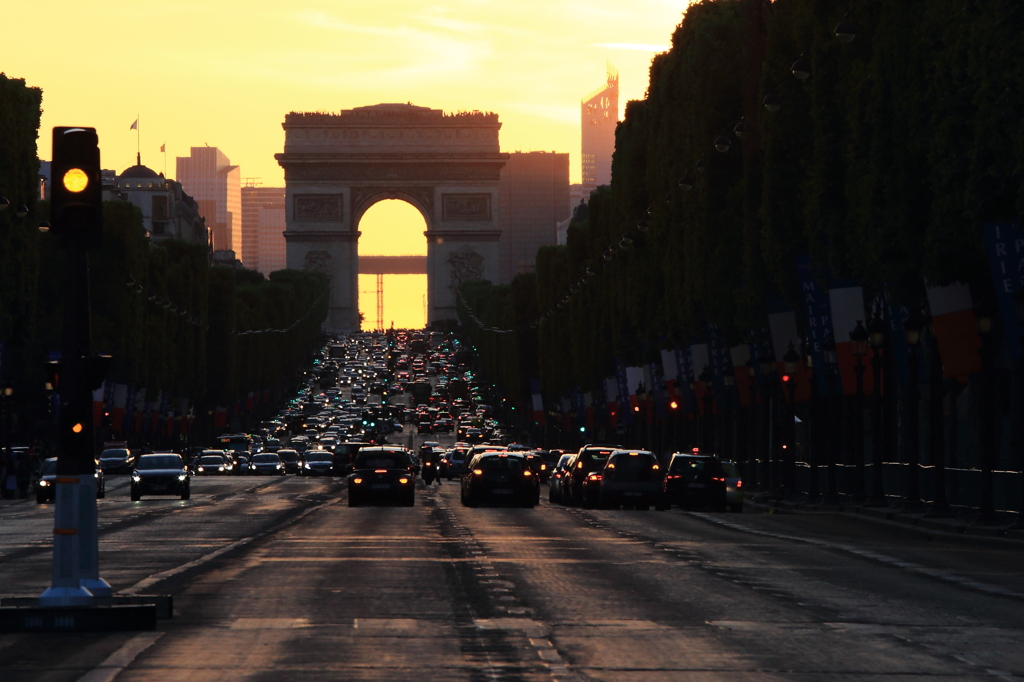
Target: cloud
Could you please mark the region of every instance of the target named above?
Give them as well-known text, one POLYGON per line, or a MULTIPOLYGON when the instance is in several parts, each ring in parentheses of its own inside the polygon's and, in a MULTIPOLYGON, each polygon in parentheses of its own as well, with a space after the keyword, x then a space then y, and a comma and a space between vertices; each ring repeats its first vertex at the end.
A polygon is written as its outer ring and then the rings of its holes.
POLYGON ((608 49, 637 51, 650 52, 663 52, 669 49, 669 45, 637 43, 597 43, 590 46, 595 47, 599 47, 608 49))

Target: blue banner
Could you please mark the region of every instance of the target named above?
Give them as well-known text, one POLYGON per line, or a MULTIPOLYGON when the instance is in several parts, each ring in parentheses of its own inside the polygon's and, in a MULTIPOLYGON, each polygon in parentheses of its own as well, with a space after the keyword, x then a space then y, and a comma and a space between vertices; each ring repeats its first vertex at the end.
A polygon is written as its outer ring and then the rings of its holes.
POLYGON ((687 349, 676 347, 675 352, 678 373, 677 378, 677 387, 683 400, 685 410, 691 412, 695 410, 694 395, 690 387, 690 382, 694 379, 691 356, 687 349))
POLYGON ((828 379, 823 344, 828 333, 832 328, 831 306, 828 292, 819 285, 808 256, 797 256, 796 261, 801 293, 801 311, 805 320, 804 340, 813 360, 815 383, 819 395, 827 395, 831 383, 828 379))
POLYGON ((709 364, 712 371, 715 401, 718 410, 726 410, 730 403, 731 395, 724 381, 724 376, 733 375, 733 370, 731 356, 724 346, 721 330, 717 324, 709 322, 706 326, 709 358, 709 364))
MULTIPOLYGON (((907 307, 893 305, 887 294, 883 296, 884 306, 884 314, 889 336, 890 348, 894 359, 899 383, 906 384, 910 382, 909 359, 909 348, 906 342, 906 335, 904 324, 910 315, 907 307)), ((923 352, 919 350, 917 355, 918 361, 918 384, 928 383, 930 376, 924 360, 923 352)))
POLYGON ((1002 223, 986 223, 984 226, 986 249, 991 269, 1000 317, 1005 331, 1006 349, 1013 359, 1019 359, 1022 353, 1021 344, 1017 341, 1022 335, 1021 327, 1017 317, 1014 296, 1021 286, 1024 275, 1024 233, 1018 221, 1002 223))

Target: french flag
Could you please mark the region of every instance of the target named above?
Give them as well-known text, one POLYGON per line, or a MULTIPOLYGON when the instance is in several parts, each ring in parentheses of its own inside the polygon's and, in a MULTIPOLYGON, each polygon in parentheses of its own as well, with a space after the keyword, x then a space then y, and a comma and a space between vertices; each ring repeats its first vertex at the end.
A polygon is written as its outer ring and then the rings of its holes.
MULTIPOLYGON (((854 357, 850 336, 859 322, 866 328, 868 321, 865 315, 863 289, 859 286, 832 288, 829 292, 833 326, 833 336, 836 347, 836 354, 843 391, 847 395, 854 395, 856 391, 856 361, 854 357)), ((863 384, 865 395, 873 392, 873 375, 870 369, 870 356, 865 356, 861 363, 868 368, 864 372, 863 384)))
POLYGON ((945 377, 966 384, 968 375, 981 370, 981 360, 978 352, 982 344, 978 331, 971 294, 968 285, 961 283, 955 283, 945 287, 926 287, 927 295, 932 317, 932 324, 938 344, 945 377))

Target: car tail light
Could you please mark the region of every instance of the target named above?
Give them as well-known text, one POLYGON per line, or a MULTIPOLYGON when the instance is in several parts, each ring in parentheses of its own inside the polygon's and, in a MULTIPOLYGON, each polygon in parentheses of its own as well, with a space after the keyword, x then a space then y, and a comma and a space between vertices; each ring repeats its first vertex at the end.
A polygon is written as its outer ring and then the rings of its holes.
POLYGON ((726 478, 722 477, 712 477, 712 480, 715 481, 720 482, 724 482, 726 478))
POLYGON ((577 464, 577 468, 582 469, 583 467, 583 462, 578 462, 577 464))
POLYGON ((608 469, 615 469, 615 464, 613 463, 609 463, 607 466, 608 469))
POLYGON ((661 467, 657 464, 655 464, 652 466, 652 470, 659 470, 660 468, 661 467))
POLYGON ((481 476, 483 473, 482 469, 474 469, 473 472, 474 475, 481 476))
POLYGON ((374 473, 387 473, 387 470, 385 469, 377 469, 379 470, 375 470, 374 473))
POLYGON ((670 480, 673 480, 682 478, 682 476, 680 475, 668 475, 666 478, 670 480))
POLYGON ((737 480, 736 485, 735 487, 738 489, 743 487, 743 483, 742 480, 737 480))
POLYGON ((361 478, 357 478, 353 479, 353 481, 354 484, 361 484, 363 481, 363 479, 361 478))
POLYGON ((592 481, 598 481, 602 478, 601 474, 594 473, 589 475, 588 479, 592 481))
POLYGON ((404 477, 403 477, 399 479, 399 483, 403 484, 407 484, 409 481, 409 479, 404 477))
POLYGON ((523 472, 523 476, 532 476, 532 471, 528 470, 526 470, 523 472))

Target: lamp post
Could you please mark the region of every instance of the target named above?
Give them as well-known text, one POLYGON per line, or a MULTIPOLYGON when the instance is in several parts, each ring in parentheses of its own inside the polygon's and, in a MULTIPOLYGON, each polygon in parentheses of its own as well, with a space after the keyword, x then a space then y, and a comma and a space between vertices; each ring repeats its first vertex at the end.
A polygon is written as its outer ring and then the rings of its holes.
POLYGON ((855 366, 856 386, 854 413, 856 421, 853 430, 855 441, 854 450, 855 462, 855 476, 853 496, 856 501, 863 502, 865 495, 864 446, 863 438, 864 418, 864 375, 866 368, 863 361, 868 351, 868 333, 863 325, 863 321, 858 320, 854 330, 850 332, 851 345, 852 353, 856 362, 855 366))
POLYGON ((766 482, 769 491, 775 490, 779 485, 779 451, 777 445, 779 438, 777 424, 777 402, 775 398, 775 392, 774 377, 777 367, 770 352, 766 350, 759 357, 760 368, 763 379, 763 395, 767 410, 766 414, 768 431, 767 437, 768 451, 766 461, 766 474, 763 478, 766 482))
MULTIPOLYGON (((1021 505, 1018 511, 1018 515, 1012 527, 1016 529, 1024 529, 1024 447, 1018 452, 1018 459, 1019 479, 1021 487, 1021 505)), ((1024 331, 1024 280, 1023 278, 1014 296, 1014 300, 1017 318, 1020 328, 1024 331)), ((1018 340, 1024 349, 1024 334, 1018 340)))
POLYGON ((10 407, 10 400, 13 393, 13 388, 5 383, 0 389, 0 400, 2 400, 3 433, 4 437, 3 442, 3 449, 4 459, 9 465, 13 465, 13 461, 11 458, 11 443, 12 437, 11 430, 10 407))
POLYGON ((808 418, 806 426, 807 447, 806 448, 810 477, 808 494, 811 501, 817 500, 819 496, 818 473, 818 463, 817 450, 819 446, 818 436, 821 432, 818 418, 821 413, 818 393, 814 375, 815 369, 810 345, 805 343, 803 351, 805 365, 808 371, 808 379, 811 392, 811 400, 808 410, 808 418))
POLYGON ((788 349, 783 358, 785 373, 782 379, 787 389, 789 410, 786 416, 786 426, 783 436, 789 441, 783 445, 783 449, 791 451, 783 459, 782 463, 785 468, 787 488, 791 491, 795 491, 796 485, 795 477, 796 467, 796 381, 795 374, 799 368, 800 358, 791 340, 788 349))
POLYGON ((713 377, 709 366, 705 365, 699 377, 704 391, 703 399, 704 405, 704 431, 702 441, 702 449, 708 454, 713 454, 715 447, 714 434, 713 430, 714 426, 714 406, 713 377))
POLYGON ((872 490, 867 504, 875 506, 885 506, 886 500, 884 493, 883 468, 883 452, 884 444, 882 420, 882 398, 881 394, 883 365, 882 353, 886 339, 886 326, 879 308, 876 308, 868 328, 868 339, 872 353, 871 361, 874 381, 872 396, 872 490))
POLYGON ((733 415, 732 404, 733 388, 735 385, 735 377, 733 373, 726 372, 723 377, 723 381, 726 391, 723 397, 725 408, 723 434, 723 456, 727 457, 731 460, 735 460, 736 444, 735 435, 733 425, 733 415))
POLYGON ((982 361, 980 407, 982 424, 980 439, 981 496, 977 522, 986 523, 991 522, 994 518, 993 489, 992 471, 997 443, 995 436, 996 421, 994 411, 993 378, 993 318, 986 309, 978 312, 977 323, 978 331, 982 341, 981 354, 982 361))
POLYGON ((930 456, 933 467, 933 481, 934 493, 933 500, 925 516, 938 518, 949 516, 950 511, 946 493, 944 420, 943 409, 945 379, 938 344, 930 318, 928 326, 930 345, 930 404, 930 456))
POLYGON ((838 402, 836 393, 837 363, 836 345, 832 334, 829 330, 823 342, 823 349, 828 381, 828 396, 826 400, 825 410, 826 414, 825 425, 827 461, 826 494, 825 505, 838 505, 837 476, 836 469, 837 461, 835 443, 835 406, 838 402))
MULTIPOLYGON (((636 431, 637 435, 636 443, 638 447, 642 447, 646 444, 640 442, 639 438, 643 431, 642 421, 646 422, 647 393, 643 382, 641 380, 636 389, 636 394, 638 403, 638 407, 636 411, 637 423, 637 427, 636 431)), ((648 433, 648 442, 649 440, 649 431, 648 433)))
POLYGON ((757 466, 756 447, 758 430, 757 425, 757 386, 755 360, 753 356, 747 360, 748 376, 750 381, 749 386, 748 435, 746 452, 747 462, 747 469, 745 473, 753 490, 757 491, 759 482, 757 473, 757 466))
POLYGON ((905 509, 916 510, 921 506, 919 483, 919 465, 918 386, 919 360, 921 334, 924 324, 918 309, 914 308, 904 323, 904 330, 908 351, 909 372, 910 378, 907 399, 909 404, 905 414, 905 428, 904 441, 907 453, 907 477, 905 489, 905 509))

